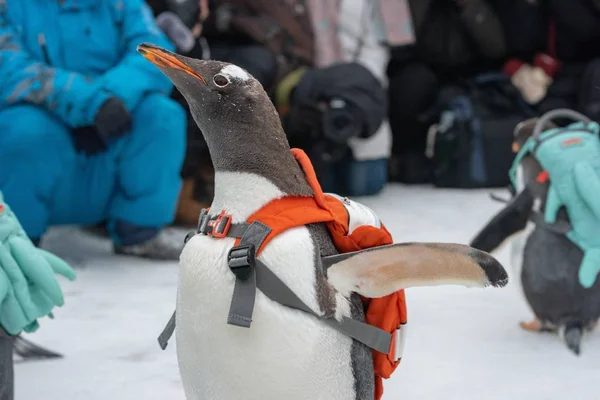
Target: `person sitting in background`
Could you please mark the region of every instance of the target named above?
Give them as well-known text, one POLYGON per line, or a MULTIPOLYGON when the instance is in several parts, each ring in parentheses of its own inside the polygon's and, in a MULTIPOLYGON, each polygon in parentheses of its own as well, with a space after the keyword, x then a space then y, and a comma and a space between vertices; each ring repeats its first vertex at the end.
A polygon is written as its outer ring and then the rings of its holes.
POLYGON ((413 44, 393 47, 387 71, 389 79, 389 101, 390 121, 393 134, 393 145, 390 180, 408 183, 425 183, 431 180, 427 159, 424 154, 427 130, 438 116, 429 114, 431 107, 435 104, 441 87, 445 85, 490 69, 499 69, 506 53, 506 48, 502 26, 494 9, 486 0, 397 0, 409 3, 417 41, 413 44))
POLYGON ((511 78, 514 85, 519 88, 525 99, 542 113, 558 108, 568 108, 577 110, 600 123, 600 46, 600 0, 541 0, 537 1, 517 0, 495 0, 496 7, 504 27, 510 59, 506 62, 504 70, 511 78))
POLYGON ((411 29, 404 24, 406 11, 402 3, 395 0, 367 1, 332 1, 312 0, 307 2, 312 21, 315 40, 315 68, 296 71, 280 84, 275 99, 279 110, 284 114, 285 128, 291 143, 303 148, 311 158, 324 190, 344 195, 356 196, 375 195, 387 184, 388 160, 391 148, 391 131, 387 120, 386 69, 389 54, 388 45, 408 43, 413 39, 411 29))
POLYGON ((64 297, 60 286, 54 274, 61 275, 72 281, 76 276, 75 272, 61 259, 41 249, 37 249, 24 232, 18 220, 8 205, 4 202, 2 192, 0 192, 0 400, 14 400, 13 355, 13 338, 23 332, 35 332, 39 327, 38 319, 50 315, 53 309, 64 305, 64 297))
POLYGON ((157 27, 149 7, 141 0, 1 0, 0 5, 0 98, 0 187, 28 235, 37 243, 50 225, 62 224, 93 224, 106 219, 116 253, 158 259, 178 260, 183 243, 175 243, 162 227, 173 221, 181 180, 179 175, 185 149, 185 114, 183 108, 168 97, 173 88, 169 79, 136 52, 136 46, 143 41, 173 49, 172 45, 157 27))

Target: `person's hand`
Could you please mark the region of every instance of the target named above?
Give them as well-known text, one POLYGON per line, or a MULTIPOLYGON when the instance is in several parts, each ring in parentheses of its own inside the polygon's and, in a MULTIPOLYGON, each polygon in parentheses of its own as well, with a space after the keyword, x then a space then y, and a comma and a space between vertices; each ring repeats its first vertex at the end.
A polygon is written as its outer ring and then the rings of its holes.
POLYGON ((132 127, 132 119, 129 112, 121 100, 116 97, 111 97, 103 103, 96 115, 94 119, 94 126, 98 132, 99 136, 108 144, 110 140, 124 135, 130 131, 132 127))
POLYGON ((199 19, 202 24, 208 17, 210 13, 209 6, 209 1, 207 0, 199 0, 199 4, 200 12, 199 19))
POLYGON ((108 149, 108 144, 94 126, 87 126, 85 127, 77 128, 72 131, 72 134, 74 142, 74 146, 77 152, 81 152, 89 156, 92 156, 102 152, 108 149))
POLYGON ((192 33, 195 38, 199 38, 202 32, 203 23, 208 17, 210 13, 209 10, 208 0, 199 0, 199 7, 200 11, 199 13, 198 22, 194 25, 192 29, 192 33))
POLYGON ((2 199, 0 194, 0 324, 10 335, 16 335, 22 331, 33 332, 39 327, 37 319, 47 315, 52 317, 51 311, 56 306, 62 306, 64 302, 63 292, 54 274, 59 274, 70 280, 74 280, 76 276, 75 272, 62 260, 50 253, 35 247, 23 230, 16 217, 2 199))
POLYGON ((92 156, 107 150, 111 141, 128 133, 132 127, 132 122, 131 117, 124 104, 117 97, 111 97, 103 103, 96 115, 94 121, 94 125, 73 129, 72 134, 74 141, 74 146, 77 152, 82 152, 88 156, 92 156))

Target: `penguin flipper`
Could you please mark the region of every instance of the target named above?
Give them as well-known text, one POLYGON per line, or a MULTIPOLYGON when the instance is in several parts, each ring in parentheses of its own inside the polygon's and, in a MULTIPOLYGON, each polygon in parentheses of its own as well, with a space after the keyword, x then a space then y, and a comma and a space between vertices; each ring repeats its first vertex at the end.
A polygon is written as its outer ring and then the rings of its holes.
POLYGON ((550 323, 541 321, 537 318, 527 322, 523 321, 519 324, 521 328, 527 331, 536 332, 555 332, 557 328, 550 323))
POLYGON ((30 341, 26 339, 21 335, 17 335, 12 338, 13 342, 13 354, 18 356, 25 360, 36 359, 40 359, 63 358, 63 355, 59 353, 37 345, 30 341))
POLYGON ((508 203, 507 206, 497 213, 479 233, 471 241, 470 246, 483 251, 492 252, 500 246, 509 237, 525 228, 533 206, 534 199, 529 189, 525 188, 508 203))
POLYGON ((472 287, 504 287, 508 281, 508 276, 505 270, 497 260, 487 253, 462 244, 440 243, 400 243, 391 245, 372 248, 357 252, 327 257, 323 259, 324 265, 331 264, 327 271, 328 281, 337 291, 346 296, 354 292, 366 297, 376 298, 385 296, 405 288, 418 286, 461 285, 472 287))

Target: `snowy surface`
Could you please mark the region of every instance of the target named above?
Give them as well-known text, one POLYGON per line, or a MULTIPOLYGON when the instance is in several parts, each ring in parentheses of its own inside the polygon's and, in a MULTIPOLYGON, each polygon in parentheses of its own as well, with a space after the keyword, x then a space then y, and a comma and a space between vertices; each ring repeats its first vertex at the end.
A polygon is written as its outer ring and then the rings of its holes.
MULTIPOLYGON (((178 264, 141 261, 112 255, 109 241, 86 236, 71 228, 54 229, 45 239, 44 246, 67 259, 78 271, 78 281, 64 283, 66 306, 56 311, 54 320, 43 320, 40 331, 27 337, 40 345, 64 353, 65 359, 19 363, 16 367, 16 400, 66 400, 185 399, 179 382, 174 339, 163 353, 155 340, 174 309, 178 264)), ((519 320, 532 317, 513 280, 506 289, 469 289, 455 286, 408 289, 407 294, 409 309, 408 336, 403 361, 393 378, 385 382, 384 399, 405 400, 436 399, 511 400, 595 399, 600 368, 600 331, 584 337, 581 357, 573 356, 555 335, 524 332, 518 326, 519 320)), ((377 211, 397 241, 441 241, 466 243, 501 205, 488 199, 489 191, 457 191, 391 185, 377 198, 357 199, 377 211)), ((507 247, 496 255, 512 274, 507 247)))

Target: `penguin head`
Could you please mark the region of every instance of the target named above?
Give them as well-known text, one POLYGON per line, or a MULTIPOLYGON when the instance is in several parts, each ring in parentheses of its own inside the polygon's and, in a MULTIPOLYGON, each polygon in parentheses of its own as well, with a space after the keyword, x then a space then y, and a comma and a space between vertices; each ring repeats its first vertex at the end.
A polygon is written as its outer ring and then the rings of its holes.
POLYGON ((291 151, 290 146, 282 126, 280 117, 271 100, 260 83, 245 70, 233 64, 211 60, 200 60, 186 57, 148 43, 142 43, 136 49, 170 79, 188 103, 190 112, 205 138, 215 171, 230 171, 250 173, 266 178, 275 184, 284 193, 300 195, 312 195, 312 190, 291 151))
MULTIPOLYGON (((143 43, 137 46, 138 52, 157 67, 170 79, 186 100, 190 107, 190 111, 202 131, 211 130, 211 126, 221 126, 228 121, 237 119, 253 119, 251 114, 254 110, 264 118, 264 112, 257 106, 271 103, 261 84, 245 70, 235 65, 223 62, 211 60, 202 60, 186 57, 149 43, 143 43)), ((270 114, 276 114, 274 107, 270 114)))
MULTIPOLYGON (((515 154, 519 152, 519 151, 532 136, 535 126, 539 119, 537 118, 531 118, 517 124, 514 130, 514 139, 512 149, 515 154)), ((557 127, 554 123, 548 122, 544 125, 543 131, 557 127)))
MULTIPOLYGON (((539 180, 543 171, 541 164, 530 154, 525 154, 516 167, 521 170, 520 175, 520 182, 517 182, 515 189, 518 191, 522 190, 525 186, 529 187, 532 191, 535 197, 545 199, 549 185, 548 182, 539 180)), ((531 118, 521 122, 515 127, 514 134, 514 139, 512 147, 513 152, 516 154, 521 150, 532 137, 534 130, 539 118, 531 118)), ((557 127, 554 123, 547 121, 543 127, 543 131, 557 127)))
POLYGON ((514 137, 512 148, 513 153, 518 153, 520 149, 524 146, 527 141, 532 135, 534 127, 537 121, 537 118, 531 118, 517 124, 515 128, 513 133, 514 137))

